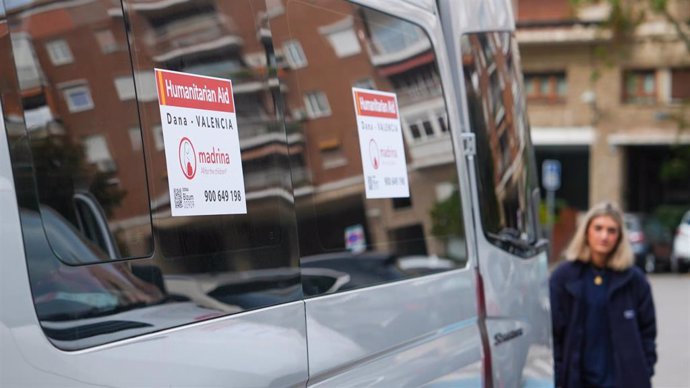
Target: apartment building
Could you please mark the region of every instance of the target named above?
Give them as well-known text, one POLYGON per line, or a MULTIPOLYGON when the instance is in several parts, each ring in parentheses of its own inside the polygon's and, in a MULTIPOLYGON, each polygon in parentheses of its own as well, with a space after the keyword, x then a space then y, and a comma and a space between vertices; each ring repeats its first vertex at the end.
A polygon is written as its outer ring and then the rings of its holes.
MULTIPOLYGON (((599 201, 608 200, 619 201, 628 212, 652 212, 660 205, 681 205, 690 203, 690 180, 673 180, 661 173, 662 168, 674 155, 678 147, 690 144, 690 129, 683 128, 681 117, 687 122, 690 93, 690 48, 680 38, 673 26, 662 16, 649 12, 626 41, 619 38, 603 25, 610 11, 606 2, 573 9, 568 1, 519 0, 516 4, 517 36, 521 51, 533 141, 536 146, 538 163, 546 159, 559 159, 562 165, 562 186, 556 195, 569 206, 581 210, 599 201)), ((671 2, 670 11, 678 20, 687 20, 690 12, 687 1, 671 2)))

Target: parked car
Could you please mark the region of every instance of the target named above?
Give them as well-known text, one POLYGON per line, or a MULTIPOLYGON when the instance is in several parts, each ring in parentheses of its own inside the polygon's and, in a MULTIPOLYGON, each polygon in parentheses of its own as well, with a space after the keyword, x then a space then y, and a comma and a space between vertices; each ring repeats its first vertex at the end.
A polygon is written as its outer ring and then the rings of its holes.
POLYGON ((671 267, 673 272, 686 272, 690 266, 690 211, 685 213, 685 214, 676 230, 676 235, 674 241, 671 257, 671 267))
POLYGON ((635 257, 635 264, 644 271, 648 273, 656 271, 656 260, 650 249, 650 246, 646 238, 643 226, 643 219, 641 215, 629 213, 624 215, 625 226, 629 233, 628 237, 635 257))
POLYGON ((673 240, 673 229, 665 224, 658 218, 653 216, 645 218, 643 222, 644 226, 645 238, 649 247, 649 249, 655 260, 655 272, 666 271, 670 270, 670 258, 672 250, 673 240))

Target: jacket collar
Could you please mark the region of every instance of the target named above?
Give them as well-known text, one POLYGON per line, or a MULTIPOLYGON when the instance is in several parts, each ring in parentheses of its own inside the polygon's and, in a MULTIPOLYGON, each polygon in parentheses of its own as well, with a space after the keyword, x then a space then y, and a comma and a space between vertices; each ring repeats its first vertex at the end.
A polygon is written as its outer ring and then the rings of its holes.
MULTIPOLYGON (((579 261, 576 261, 574 266, 575 274, 572 281, 565 284, 566 290, 576 298, 578 299, 582 297, 584 288, 584 276, 585 272, 590 265, 579 261)), ((609 271, 610 279, 610 284, 608 290, 608 296, 610 297, 614 292, 622 287, 632 279, 633 275, 633 271, 629 269, 624 271, 609 271)))

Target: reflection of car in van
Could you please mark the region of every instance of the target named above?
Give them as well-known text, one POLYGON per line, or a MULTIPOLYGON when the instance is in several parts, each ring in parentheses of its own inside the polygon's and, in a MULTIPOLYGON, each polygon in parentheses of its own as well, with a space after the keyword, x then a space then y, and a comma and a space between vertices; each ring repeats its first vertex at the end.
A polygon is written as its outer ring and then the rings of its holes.
POLYGON ((635 259, 635 264, 641 269, 646 272, 654 272, 656 265, 656 260, 651 250, 651 246, 647 240, 643 226, 643 221, 641 216, 637 214, 625 214, 624 217, 625 226, 628 231, 628 237, 635 259))
POLYGON ((690 268, 690 212, 689 210, 682 218, 676 230, 676 234, 673 243, 673 248, 671 256, 671 267, 674 272, 687 272, 688 268, 690 268))
POLYGON ((97 0, 78 2, 5 2, 2 11, 6 28, 0 28, 0 63, 2 103, 0 149, 0 244, 3 250, 0 277, 0 386, 378 386, 491 386, 552 386, 546 244, 538 238, 536 177, 510 3, 485 1, 261 0, 216 1, 97 0))

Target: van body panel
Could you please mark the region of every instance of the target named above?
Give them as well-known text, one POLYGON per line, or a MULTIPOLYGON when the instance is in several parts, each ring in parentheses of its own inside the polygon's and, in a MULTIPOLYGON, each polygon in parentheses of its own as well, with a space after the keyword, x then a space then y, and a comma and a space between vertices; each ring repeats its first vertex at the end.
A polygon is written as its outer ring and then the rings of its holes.
POLYGON ((428 382, 451 373, 457 373, 462 367, 477 362, 480 355, 475 303, 471 293, 474 287, 470 270, 460 270, 447 273, 330 296, 306 300, 310 363, 310 380, 328 385, 326 381, 343 385, 355 385, 380 378, 383 385, 403 381, 428 382), (329 345, 340 338, 349 340, 349 346, 342 349, 329 345), (463 363, 448 362, 451 358, 463 363), (424 369, 423 376, 418 373, 424 369), (373 363, 380 366, 372 367, 373 363))
POLYGON ((536 384, 546 386, 553 383, 553 369, 550 310, 548 287, 548 273, 546 252, 530 259, 515 259, 487 243, 484 247, 489 254, 480 259, 480 270, 483 274, 486 297, 487 318, 486 323, 492 354, 494 374, 497 382, 510 385, 515 381, 520 381, 524 384, 536 384))

